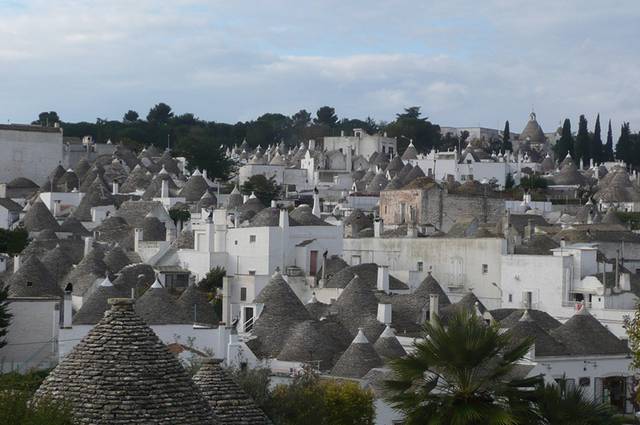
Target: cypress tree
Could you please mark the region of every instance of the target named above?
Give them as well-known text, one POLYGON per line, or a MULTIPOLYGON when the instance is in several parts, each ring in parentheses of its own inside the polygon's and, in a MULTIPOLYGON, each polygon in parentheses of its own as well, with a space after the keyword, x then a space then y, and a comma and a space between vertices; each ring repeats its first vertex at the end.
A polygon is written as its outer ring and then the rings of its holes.
POLYGON ((591 157, 597 165, 604 161, 604 149, 601 136, 601 131, 600 118, 598 113, 596 120, 593 137, 591 145, 591 157))
POLYGON ((574 143, 574 158, 579 168, 582 164, 589 165, 589 141, 588 124, 586 119, 584 115, 580 115, 578 133, 574 143))
POLYGON ((604 148, 603 161, 608 162, 614 161, 613 144, 613 138, 612 133, 611 120, 609 120, 608 125, 607 140, 606 144, 604 148))
POLYGON ((571 131, 571 124, 568 118, 564 120, 561 137, 556 144, 555 148, 557 156, 559 161, 562 161, 569 153, 575 158, 573 155, 573 137, 571 131))
POLYGON ((509 123, 508 119, 505 123, 503 134, 503 138, 502 147, 503 152, 512 151, 513 149, 512 144, 510 140, 510 130, 509 123))
POLYGON ((9 306, 8 299, 8 287, 5 286, 4 288, 0 288, 0 348, 6 345, 5 337, 8 331, 8 328, 10 324, 12 315, 9 313, 8 306, 9 306))
POLYGON ((624 161, 626 164, 630 164, 632 159, 632 149, 629 122, 624 122, 621 128, 621 133, 618 140, 615 153, 616 159, 624 161))

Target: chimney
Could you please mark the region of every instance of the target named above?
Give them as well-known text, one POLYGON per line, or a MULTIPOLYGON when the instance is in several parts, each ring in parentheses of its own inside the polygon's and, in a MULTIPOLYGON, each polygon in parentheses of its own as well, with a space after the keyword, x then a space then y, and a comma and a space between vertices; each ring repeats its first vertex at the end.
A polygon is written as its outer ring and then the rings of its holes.
POLYGON ((384 226, 383 219, 378 217, 374 221, 374 237, 379 239, 384 231, 384 226))
POLYGON ((68 283, 65 288, 64 292, 63 305, 63 328, 72 328, 72 284, 68 283))
POLYGON ((249 195, 244 194, 243 197, 243 204, 247 202, 249 198, 249 195))
POLYGON ((388 266, 383 265, 379 265, 377 275, 377 290, 382 291, 389 294, 389 273, 388 266))
POLYGON ((377 320, 381 323, 387 325, 391 324, 392 314, 392 304, 388 303, 378 303, 377 320))
POLYGON ((61 201, 59 200, 54 200, 53 207, 53 215, 54 217, 58 217, 60 214, 60 205, 61 201))
POLYGON ((313 203, 312 214, 320 219, 321 215, 319 194, 319 192, 316 187, 315 189, 314 187, 313 198, 313 203))
POLYGON ((284 228, 288 228, 289 226, 289 217, 288 212, 286 208, 282 208, 281 210, 280 208, 279 221, 279 227, 284 228))
POLYGON ((93 245, 94 239, 93 237, 89 236, 88 236, 84 238, 84 255, 86 256, 91 250, 93 245))
POLYGON ((429 299, 429 320, 431 324, 434 324, 436 319, 439 315, 439 295, 437 294, 430 294, 429 299))
POLYGON ((2 273, 6 271, 7 263, 7 259, 5 256, 1 255, 0 256, 0 273, 2 273))
POLYGON ((21 256, 17 255, 15 257, 14 255, 13 268, 13 273, 15 273, 19 270, 20 266, 20 257, 21 256))
POLYGON ((168 198, 169 198, 169 185, 168 180, 164 179, 163 179, 161 183, 161 198, 165 199, 168 198))
POLYGON ((566 242, 564 238, 561 238, 560 242, 560 246, 561 248, 565 248, 566 246, 566 242))
POLYGON ((274 200, 271 200, 271 208, 277 208, 277 202, 274 198, 274 200))
POLYGON ((144 241, 143 240, 143 229, 141 228, 135 228, 134 231, 134 251, 138 253, 140 246, 140 242, 144 241))
POLYGON ((170 226, 166 226, 166 234, 165 232, 166 240, 167 242, 171 242, 176 239, 176 229, 172 229, 170 226))
POLYGON ((119 184, 118 182, 114 180, 112 183, 112 194, 115 195, 119 194, 119 184))
POLYGON ((528 224, 526 228, 526 234, 525 236, 527 240, 531 240, 533 236, 534 232, 533 221, 532 219, 528 219, 528 224))

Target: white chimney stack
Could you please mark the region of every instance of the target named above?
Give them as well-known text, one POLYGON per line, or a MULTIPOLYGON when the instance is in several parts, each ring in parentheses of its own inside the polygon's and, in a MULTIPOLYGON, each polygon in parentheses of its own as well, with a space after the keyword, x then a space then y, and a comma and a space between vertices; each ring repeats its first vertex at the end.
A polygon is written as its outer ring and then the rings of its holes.
POLYGON ((85 256, 91 251, 94 239, 90 236, 88 236, 84 238, 84 254, 85 256))
POLYGON ((389 294, 389 273, 388 266, 382 265, 378 265, 377 282, 377 290, 382 291, 389 294))
POLYGON ((271 208, 277 208, 277 202, 274 198, 274 200, 271 200, 271 208))
POLYGON ((113 181, 112 184, 112 194, 115 195, 119 194, 119 183, 117 181, 113 181))
POLYGON ((391 324, 392 316, 392 304, 388 303, 379 303, 377 313, 377 320, 381 323, 387 325, 391 324))
POLYGON ((21 256, 17 255, 15 256, 14 257, 13 268, 13 272, 15 273, 19 270, 20 266, 20 257, 21 256))
POLYGON ((439 314, 439 298, 438 294, 430 294, 429 299, 429 319, 431 324, 435 323, 436 316, 437 318, 439 314))
POLYGON ((320 219, 321 215, 319 194, 319 192, 316 187, 315 189, 314 187, 313 198, 313 205, 312 214, 320 219))
POLYGON ((53 215, 54 217, 58 217, 60 214, 60 205, 61 201, 59 200, 54 200, 53 207, 53 215))
POLYGON ((72 285, 69 283, 65 289, 64 293, 63 304, 63 328, 71 328, 72 326, 72 285))
POLYGON ((289 226, 289 215, 287 209, 283 208, 284 209, 280 209, 279 220, 279 227, 284 228, 288 228, 289 226))
POLYGON ((374 237, 379 239, 384 231, 384 226, 383 219, 381 218, 376 218, 374 222, 374 237))
POLYGON ((161 183, 161 198, 165 199, 168 198, 169 198, 169 185, 168 180, 163 179, 161 183))
POLYGON ((141 228, 135 228, 134 231, 134 251, 138 253, 140 246, 140 242, 142 242, 143 238, 143 229, 141 228))

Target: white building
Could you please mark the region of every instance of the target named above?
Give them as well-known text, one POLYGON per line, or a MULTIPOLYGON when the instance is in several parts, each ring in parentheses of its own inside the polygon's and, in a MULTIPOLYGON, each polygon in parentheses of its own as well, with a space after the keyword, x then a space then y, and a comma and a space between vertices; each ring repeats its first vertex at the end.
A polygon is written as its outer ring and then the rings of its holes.
POLYGON ((0 158, 0 182, 8 182, 19 177, 25 177, 34 181, 39 184, 43 184, 46 180, 49 172, 62 162, 63 146, 63 130, 58 127, 44 127, 25 125, 5 124, 0 126, 0 150, 4 153, 0 158))
POLYGON ((349 148, 353 151, 355 156, 360 155, 368 159, 374 152, 379 152, 387 154, 391 157, 397 153, 397 141, 395 138, 387 137, 386 133, 382 135, 378 134, 372 135, 367 134, 363 129, 353 129, 354 136, 345 136, 344 132, 339 136, 325 137, 323 140, 324 150, 329 151, 336 150, 346 152, 349 148))

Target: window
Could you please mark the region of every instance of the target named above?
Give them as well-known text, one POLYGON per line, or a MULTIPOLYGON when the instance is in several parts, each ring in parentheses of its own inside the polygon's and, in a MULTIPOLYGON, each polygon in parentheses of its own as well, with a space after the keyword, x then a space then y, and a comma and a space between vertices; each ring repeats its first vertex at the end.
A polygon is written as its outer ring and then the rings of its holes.
POLYGON ((256 271, 254 270, 249 270, 249 274, 250 276, 254 276, 256 275, 256 271))
POLYGON ((358 265, 361 263, 361 257, 358 255, 352 255, 351 260, 351 266, 358 265))
POLYGON ((394 152, 394 148, 393 147, 389 147, 388 150, 388 154, 389 152, 390 156, 393 156, 394 152))
POLYGON ((424 269, 424 265, 423 261, 418 261, 417 263, 417 267, 418 271, 422 272, 424 269))
POLYGON ((249 242, 251 243, 255 243, 256 241, 256 235, 250 235, 249 238, 249 242))
POLYGON ((508 294, 508 302, 511 303, 513 302, 513 294, 509 293, 511 294, 508 294))
MULTIPOLYGON (((387 205, 385 205, 384 208, 384 213, 387 214, 387 205)), ((638 273, 638 270, 640 269, 637 269, 636 273, 638 273)))
POLYGON ((586 387, 590 386, 590 377, 582 377, 580 378, 579 379, 579 386, 582 387, 586 387))
POLYGON ((236 239, 234 242, 234 245, 238 245, 238 241, 236 239))
POLYGON ((246 301, 247 297, 247 288, 243 287, 241 288, 240 289, 240 300, 242 301, 246 301))
POLYGON ((486 264, 482 264, 482 272, 483 274, 487 274, 488 272, 488 265, 486 264))

